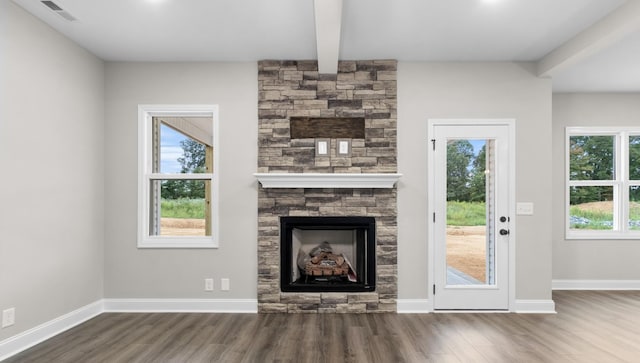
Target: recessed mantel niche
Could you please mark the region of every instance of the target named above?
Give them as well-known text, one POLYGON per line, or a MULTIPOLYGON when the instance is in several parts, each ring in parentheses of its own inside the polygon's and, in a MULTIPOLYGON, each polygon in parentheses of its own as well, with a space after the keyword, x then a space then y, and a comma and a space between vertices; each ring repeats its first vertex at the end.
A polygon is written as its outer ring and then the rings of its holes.
MULTIPOLYGON (((340 138, 365 139, 365 121, 364 117, 333 117, 329 118, 301 117, 290 117, 290 134, 292 139, 317 138, 340 138)), ((362 101, 354 103, 352 102, 348 103, 342 102, 338 104, 344 105, 347 104, 361 107, 362 101)), ((337 104, 333 102, 330 104, 334 105, 337 104)))
POLYGON ((366 313, 397 312, 397 182, 401 176, 397 169, 397 62, 393 60, 339 61, 337 74, 319 74, 317 61, 285 60, 263 60, 258 63, 258 167, 255 175, 258 181, 258 309, 260 313, 366 313), (364 235, 360 226, 345 226, 337 221, 369 219, 371 228, 364 235), (292 231, 291 243, 287 243, 287 229, 282 224, 305 219, 292 231), (362 264, 362 241, 367 241, 370 263, 362 264), (350 146, 348 153, 338 151, 346 139, 350 146), (325 148, 324 152, 318 152, 320 141, 325 148), (354 281, 362 289, 352 288, 354 281), (361 283, 359 277, 370 276, 361 283))

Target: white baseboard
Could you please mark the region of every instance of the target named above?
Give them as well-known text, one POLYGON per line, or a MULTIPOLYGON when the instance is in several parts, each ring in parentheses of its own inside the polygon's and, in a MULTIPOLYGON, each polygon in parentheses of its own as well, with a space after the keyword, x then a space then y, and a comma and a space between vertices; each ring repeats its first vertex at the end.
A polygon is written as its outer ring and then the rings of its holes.
POLYGON ((104 299, 104 312, 197 312, 220 313, 257 313, 257 299, 104 299))
POLYGON ((516 300, 514 312, 518 313, 541 314, 555 314, 555 304, 553 300, 516 300))
POLYGON ((563 280, 560 279, 552 281, 552 289, 555 290, 640 290, 640 280, 563 280))
POLYGON ((28 330, 6 339, 0 342, 0 361, 12 356, 82 323, 102 313, 103 311, 103 302, 100 300, 83 307, 28 330))
POLYGON ((430 313, 432 309, 428 299, 397 299, 397 313, 430 313))

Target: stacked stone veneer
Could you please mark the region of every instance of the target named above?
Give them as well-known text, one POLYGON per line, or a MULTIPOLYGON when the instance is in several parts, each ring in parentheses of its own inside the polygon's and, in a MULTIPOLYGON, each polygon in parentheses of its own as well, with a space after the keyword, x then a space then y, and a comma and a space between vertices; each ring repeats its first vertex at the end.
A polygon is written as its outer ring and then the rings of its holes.
MULTIPOLYGON (((297 188, 289 189, 266 189, 259 187, 258 274, 258 300, 259 312, 309 312, 313 313, 338 312, 395 312, 397 295, 397 189, 344 189, 338 188, 316 189, 297 188), (377 243, 376 250, 377 271, 375 292, 355 293, 283 293, 280 289, 280 219, 284 216, 372 216, 376 218, 377 243)), ((316 61, 268 61, 258 63, 259 103, 259 140, 258 173, 397 173, 396 141, 397 101, 396 61, 340 61, 337 75, 318 74, 316 61), (330 157, 315 157, 315 139, 291 139, 289 121, 290 117, 363 117, 365 121, 365 139, 352 139, 352 152, 350 157, 336 157, 333 139, 330 157)))

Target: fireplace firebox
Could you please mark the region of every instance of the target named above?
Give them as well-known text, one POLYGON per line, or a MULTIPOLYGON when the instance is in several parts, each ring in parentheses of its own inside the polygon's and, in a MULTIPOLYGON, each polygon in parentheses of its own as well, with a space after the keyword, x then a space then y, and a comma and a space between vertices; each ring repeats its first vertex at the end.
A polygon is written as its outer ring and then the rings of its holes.
POLYGON ((375 291, 376 263, 376 231, 375 218, 371 217, 280 217, 280 233, 281 245, 280 251, 281 291, 286 292, 366 292, 375 291))

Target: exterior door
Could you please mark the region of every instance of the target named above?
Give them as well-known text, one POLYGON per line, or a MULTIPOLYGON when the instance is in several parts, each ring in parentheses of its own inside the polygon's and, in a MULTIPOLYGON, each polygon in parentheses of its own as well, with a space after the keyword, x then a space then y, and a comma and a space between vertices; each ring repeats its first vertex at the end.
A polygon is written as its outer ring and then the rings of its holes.
POLYGON ((480 123, 452 124, 435 124, 431 126, 432 136, 430 148, 432 152, 431 195, 433 263, 433 298, 435 310, 505 310, 509 308, 509 290, 510 206, 510 184, 511 145, 509 124, 484 124, 480 123))

